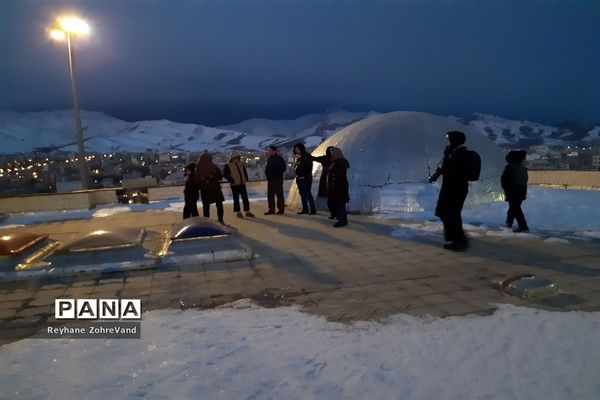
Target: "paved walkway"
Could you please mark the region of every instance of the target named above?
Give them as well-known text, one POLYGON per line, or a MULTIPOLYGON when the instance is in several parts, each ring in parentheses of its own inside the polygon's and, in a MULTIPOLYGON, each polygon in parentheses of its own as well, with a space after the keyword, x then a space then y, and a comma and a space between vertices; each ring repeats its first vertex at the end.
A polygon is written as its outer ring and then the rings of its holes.
MULTIPOLYGON (((298 216, 293 212, 280 216, 262 216, 265 202, 253 202, 252 206, 258 217, 254 219, 238 219, 227 209, 226 220, 238 231, 241 238, 253 248, 258 257, 249 261, 113 273, 100 273, 69 277, 17 282, 0 282, 0 344, 28 336, 53 318, 54 299, 58 297, 91 298, 141 298, 144 310, 168 308, 208 308, 249 297, 266 306, 297 305, 307 312, 344 322, 379 319, 395 313, 441 316, 491 313, 496 303, 509 303, 560 311, 569 310, 600 311, 600 247, 597 242, 549 243, 542 240, 480 236, 472 239, 471 248, 462 254, 441 250, 439 238, 424 235, 408 239, 393 238, 390 233, 398 221, 380 220, 365 216, 350 216, 350 226, 335 230, 324 213, 317 216, 298 216), (528 272, 553 280, 564 292, 561 296, 543 301, 526 301, 500 292, 490 286, 492 278, 528 272)), ((39 233, 47 233, 56 240, 69 240, 91 230, 109 227, 143 227, 159 233, 181 219, 179 213, 160 211, 137 213, 130 212, 91 220, 70 221, 33 225, 24 229, 39 233)))

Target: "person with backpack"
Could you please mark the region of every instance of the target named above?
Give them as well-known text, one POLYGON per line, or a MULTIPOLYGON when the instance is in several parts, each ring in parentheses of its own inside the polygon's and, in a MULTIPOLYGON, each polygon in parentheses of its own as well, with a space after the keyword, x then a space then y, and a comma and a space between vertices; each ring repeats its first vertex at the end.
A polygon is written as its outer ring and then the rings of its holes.
POLYGON ((429 178, 429 182, 435 182, 440 176, 444 176, 439 195, 435 213, 443 222, 445 239, 444 249, 459 251, 468 248, 468 240, 463 230, 461 213, 468 191, 468 180, 478 180, 480 166, 473 166, 472 158, 479 156, 465 147, 466 137, 464 133, 459 131, 451 131, 446 134, 447 143, 442 160, 433 175, 429 178))
POLYGON ((278 154, 278 150, 276 146, 272 145, 268 147, 267 154, 268 157, 265 169, 265 173, 268 186, 267 188, 268 192, 268 210, 264 215, 270 215, 275 214, 275 197, 277 197, 277 214, 279 215, 284 214, 285 205, 284 202, 283 179, 283 175, 287 167, 284 159, 278 154))
POLYGON ((296 157, 295 168, 296 182, 301 200, 302 206, 302 210, 298 213, 299 215, 306 214, 314 215, 317 214, 314 198, 311 191, 312 189, 312 174, 313 162, 310 154, 307 153, 304 144, 298 143, 293 148, 294 156, 296 157), (309 204, 310 206, 310 212, 309 209, 309 204))
POLYGON ((240 154, 232 154, 229 161, 225 166, 223 172, 224 177, 230 183, 233 196, 234 210, 238 218, 243 218, 240 207, 240 196, 241 196, 246 217, 254 217, 254 214, 250 210, 250 205, 247 192, 246 183, 249 181, 246 166, 242 163, 240 154))
MULTIPOLYGON (((326 150, 325 155, 316 157, 311 155, 312 160, 317 162, 322 165, 318 192, 317 197, 328 199, 327 184, 327 180, 329 169, 331 162, 331 152, 332 146, 328 146, 326 150)), ((329 219, 336 219, 335 206, 327 199, 327 204, 330 215, 329 219)))
POLYGON ((220 181, 223 177, 221 170, 213 163, 212 156, 208 153, 203 153, 200 157, 198 162, 196 165, 194 176, 199 187, 203 206, 203 217, 210 218, 210 205, 214 203, 217 209, 218 222, 224 225, 224 211, 223 207, 224 197, 220 185, 220 181))
POLYGON ((526 157, 526 150, 512 150, 506 156, 507 165, 504 170, 501 177, 501 185, 505 193, 505 199, 509 205, 506 218, 506 226, 512 228, 514 219, 516 219, 519 227, 513 232, 528 232, 529 230, 526 220, 521 207, 522 202, 526 199, 527 190, 528 174, 527 168, 522 164, 526 157))
POLYGON ((199 188, 194 178, 194 174, 196 165, 195 163, 189 163, 185 168, 185 173, 186 179, 184 189, 184 199, 185 203, 183 211, 183 219, 199 216, 197 205, 200 196, 199 193, 199 188))
POLYGON ((327 176, 327 181, 326 185, 328 204, 334 212, 338 220, 333 227, 342 227, 348 225, 346 205, 349 201, 349 185, 347 177, 347 171, 350 167, 349 163, 344 157, 341 149, 334 147, 330 147, 330 164, 327 176))

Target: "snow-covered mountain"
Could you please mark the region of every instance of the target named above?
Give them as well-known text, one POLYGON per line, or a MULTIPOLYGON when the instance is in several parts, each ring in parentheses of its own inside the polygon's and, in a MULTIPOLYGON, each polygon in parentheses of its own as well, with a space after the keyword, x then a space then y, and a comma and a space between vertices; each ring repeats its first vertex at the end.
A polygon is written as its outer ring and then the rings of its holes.
MULTIPOLYGON (((99 112, 82 111, 82 119, 87 152, 142 152, 150 150, 169 151, 194 151, 261 150, 272 144, 289 147, 292 143, 303 142, 309 147, 316 147, 324 140, 346 126, 377 114, 376 112, 354 112, 337 111, 318 114, 311 114, 292 120, 251 119, 234 125, 211 127, 194 124, 185 124, 164 120, 127 122, 99 112)), ((0 110, 0 153, 6 154, 55 149, 75 152, 73 117, 71 109, 47 112, 21 113, 0 110)), ((527 121, 515 121, 484 114, 475 114, 467 118, 454 117, 464 124, 470 125, 502 147, 526 147, 537 144, 560 146, 566 143, 577 143, 583 145, 600 145, 600 126, 592 126, 581 123, 568 122, 555 127, 527 121)))
MULTIPOLYGON (((196 124, 184 124, 166 120, 127 122, 99 112, 83 111, 82 116, 86 149, 90 152, 143 152, 148 150, 177 151, 261 150, 272 144, 284 145, 303 141, 308 147, 316 147, 321 141, 342 128, 369 115, 368 113, 348 113, 343 111, 320 114, 312 114, 293 120, 278 121, 258 119, 253 119, 228 127, 208 127, 196 124)), ((60 110, 48 112, 20 113, 5 111, 0 112, 0 153, 8 154, 43 149, 60 149, 66 151, 75 151, 73 115, 71 110, 60 110)))
POLYGON ((581 122, 575 121, 562 123, 556 127, 523 120, 519 121, 510 120, 491 115, 483 114, 474 114, 466 118, 457 118, 464 124, 475 127, 492 140, 502 147, 514 147, 527 148, 533 145, 563 146, 566 143, 576 143, 582 145, 600 145, 600 126, 595 126, 581 122))

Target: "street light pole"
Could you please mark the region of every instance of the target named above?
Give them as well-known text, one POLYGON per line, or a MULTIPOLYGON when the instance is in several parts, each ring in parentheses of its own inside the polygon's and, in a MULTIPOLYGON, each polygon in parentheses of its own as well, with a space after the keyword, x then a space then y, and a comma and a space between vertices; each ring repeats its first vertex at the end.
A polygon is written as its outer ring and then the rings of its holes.
POLYGON ((70 77, 73 101, 74 114, 78 154, 78 167, 79 167, 82 189, 89 189, 89 175, 86 160, 83 133, 79 103, 75 70, 75 61, 73 47, 71 41, 71 35, 68 31, 66 34, 68 53, 70 77))

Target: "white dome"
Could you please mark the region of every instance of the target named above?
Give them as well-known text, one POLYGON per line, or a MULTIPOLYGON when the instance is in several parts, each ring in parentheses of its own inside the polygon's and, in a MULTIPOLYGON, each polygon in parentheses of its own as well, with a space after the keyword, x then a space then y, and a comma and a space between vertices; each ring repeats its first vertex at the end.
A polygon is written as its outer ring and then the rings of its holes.
MULTIPOLYGON (((371 117, 348 126, 325 141, 313 151, 313 156, 323 155, 328 145, 340 148, 349 162, 348 179, 350 186, 350 200, 348 211, 368 214, 375 213, 432 211, 435 207, 442 178, 435 184, 426 183, 429 175, 428 163, 432 174, 443 155, 446 132, 456 130, 464 132, 467 138, 465 145, 479 153, 482 160, 482 169, 479 181, 470 183, 466 206, 501 200, 500 176, 504 167, 504 159, 503 154, 496 144, 480 133, 452 118, 417 112, 392 112, 371 117)), ((313 194, 316 196, 322 166, 315 162, 313 169, 313 194)), ((299 207, 299 197, 296 185, 293 184, 288 199, 288 205, 299 207)))

